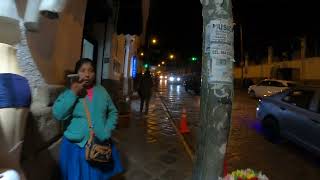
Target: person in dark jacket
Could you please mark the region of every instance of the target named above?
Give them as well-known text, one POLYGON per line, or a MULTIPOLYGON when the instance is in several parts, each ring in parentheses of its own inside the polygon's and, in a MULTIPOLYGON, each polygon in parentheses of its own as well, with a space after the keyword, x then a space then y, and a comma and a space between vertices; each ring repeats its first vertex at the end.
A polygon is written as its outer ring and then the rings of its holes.
POLYGON ((143 110, 144 105, 145 103, 145 112, 148 113, 149 103, 150 99, 152 95, 152 93, 153 81, 149 70, 147 70, 142 77, 139 84, 139 89, 138 89, 141 101, 140 106, 140 112, 144 111, 143 110))

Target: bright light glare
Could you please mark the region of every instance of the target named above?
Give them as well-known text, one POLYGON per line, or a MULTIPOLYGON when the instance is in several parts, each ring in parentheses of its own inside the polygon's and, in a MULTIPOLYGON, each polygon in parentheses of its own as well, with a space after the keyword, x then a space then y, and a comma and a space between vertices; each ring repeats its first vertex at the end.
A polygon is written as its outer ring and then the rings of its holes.
POLYGON ((163 79, 163 76, 160 76, 160 79, 163 79))
POLYGON ((177 80, 178 81, 180 81, 182 79, 178 77, 177 80))
POLYGON ((169 81, 174 81, 174 77, 169 77, 169 81))
POLYGON ((155 39, 152 39, 152 43, 155 44, 157 43, 157 39, 153 38, 155 39))

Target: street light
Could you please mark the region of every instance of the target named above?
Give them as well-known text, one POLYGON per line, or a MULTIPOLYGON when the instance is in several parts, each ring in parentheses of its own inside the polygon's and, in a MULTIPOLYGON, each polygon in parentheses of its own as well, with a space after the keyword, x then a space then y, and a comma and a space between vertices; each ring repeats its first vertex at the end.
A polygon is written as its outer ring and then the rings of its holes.
POLYGON ((158 67, 161 67, 160 63, 159 65, 158 63, 158 67))
POLYGON ((174 59, 175 56, 172 54, 168 57, 171 59, 174 59))
POLYGON ((156 44, 157 43, 157 39, 155 38, 152 39, 152 44, 156 44))
POLYGON ((139 54, 142 56, 144 56, 144 53, 142 52, 139 54))
POLYGON ((166 62, 162 61, 162 65, 166 64, 164 63, 166 62))
MULTIPOLYGON (((150 48, 150 40, 148 37, 147 46, 146 58, 148 62, 152 61, 153 57, 152 54, 152 50, 150 48)), ((155 37, 151 39, 151 45, 156 45, 158 41, 155 37)))

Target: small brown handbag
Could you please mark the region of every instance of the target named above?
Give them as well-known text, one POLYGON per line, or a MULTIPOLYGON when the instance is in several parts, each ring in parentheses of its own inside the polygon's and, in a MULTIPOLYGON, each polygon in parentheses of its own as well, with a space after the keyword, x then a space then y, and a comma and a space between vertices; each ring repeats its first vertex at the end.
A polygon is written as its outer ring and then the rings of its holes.
POLYGON ((111 163, 112 161, 112 143, 110 139, 102 142, 98 140, 95 136, 93 129, 92 122, 89 110, 85 99, 84 98, 83 103, 86 114, 89 128, 90 132, 90 136, 88 141, 85 147, 86 155, 86 160, 92 163, 111 163))

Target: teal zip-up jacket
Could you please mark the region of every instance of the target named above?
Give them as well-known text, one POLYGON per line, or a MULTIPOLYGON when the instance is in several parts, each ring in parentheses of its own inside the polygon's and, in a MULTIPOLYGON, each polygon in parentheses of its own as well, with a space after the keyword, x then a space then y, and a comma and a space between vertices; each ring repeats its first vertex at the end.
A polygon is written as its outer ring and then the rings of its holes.
MULTIPOLYGON (((71 141, 75 143, 81 147, 84 147, 89 138, 89 129, 86 115, 83 103, 84 98, 80 98, 71 90, 69 89, 65 91, 58 97, 53 106, 53 113, 54 117, 58 120, 71 120, 71 121, 64 133, 64 136, 71 141)), ((118 116, 118 112, 111 99, 107 91, 101 86, 98 85, 93 87, 93 96, 92 101, 89 101, 88 97, 86 97, 86 102, 90 112, 91 116, 93 129, 97 138, 102 141, 103 141, 111 137, 111 133, 115 126, 117 122, 118 116)))

